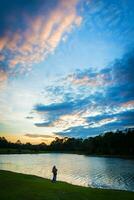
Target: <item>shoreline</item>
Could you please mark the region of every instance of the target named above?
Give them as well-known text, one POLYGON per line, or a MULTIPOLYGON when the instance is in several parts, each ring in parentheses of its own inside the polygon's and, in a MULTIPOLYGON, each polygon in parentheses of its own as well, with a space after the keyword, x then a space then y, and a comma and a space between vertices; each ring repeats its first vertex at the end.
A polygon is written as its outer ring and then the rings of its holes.
MULTIPOLYGON (((89 185, 85 186, 85 185, 76 184, 65 181, 59 180, 57 180, 56 183, 63 183, 68 184, 74 186, 78 186, 79 187, 92 189, 103 190, 110 190, 115 191, 126 192, 130 192, 134 193, 134 191, 130 190, 116 189, 109 188, 97 187, 93 187, 89 185)), ((1 171, 4 172, 2 171, 7 172, 9 172, 10 174, 10 172, 14 174, 19 174, 29 176, 31 176, 43 179, 51 182, 51 179, 36 175, 32 174, 26 174, 21 172, 17 172, 8 170, 0 169, 0 173, 1 171)))
POLYGON ((84 156, 97 157, 113 158, 128 159, 134 160, 134 156, 122 155, 107 155, 93 154, 89 154, 85 152, 73 151, 68 151, 70 152, 64 151, 37 151, 39 152, 35 151, 25 150, 20 151, 17 149, 10 149, 10 151, 7 149, 0 149, 0 155, 10 155, 19 154, 17 155, 24 154, 43 154, 54 153, 69 154, 84 155, 84 156))
POLYGON ((55 182, 57 183, 52 183, 51 180, 40 177, 33 175, 28 175, 4 170, 0 170, 0 189, 1 197, 3 197, 2 200, 8 200, 9 198, 13 200, 23 199, 30 200, 28 199, 38 200, 36 199, 41 200, 45 199, 50 200, 59 199, 66 200, 70 198, 71 199, 86 200, 84 199, 101 200, 108 200, 106 199, 112 200, 113 198, 116 200, 120 199, 125 200, 132 200, 134 197, 134 192, 130 191, 121 190, 105 189, 95 188, 80 186, 75 185, 60 181, 55 182))

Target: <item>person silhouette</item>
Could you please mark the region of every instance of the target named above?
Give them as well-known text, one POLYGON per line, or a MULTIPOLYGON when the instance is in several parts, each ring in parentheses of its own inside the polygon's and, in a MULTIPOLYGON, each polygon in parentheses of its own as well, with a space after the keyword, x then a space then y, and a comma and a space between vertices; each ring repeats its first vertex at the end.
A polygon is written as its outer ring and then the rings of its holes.
POLYGON ((52 182, 56 182, 57 176, 57 171, 58 171, 56 167, 57 166, 53 166, 52 170, 53 176, 52 182))

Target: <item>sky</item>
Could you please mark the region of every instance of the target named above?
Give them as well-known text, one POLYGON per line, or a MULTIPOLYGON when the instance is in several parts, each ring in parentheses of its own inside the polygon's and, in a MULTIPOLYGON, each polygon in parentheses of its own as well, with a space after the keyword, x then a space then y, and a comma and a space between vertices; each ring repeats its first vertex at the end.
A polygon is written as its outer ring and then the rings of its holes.
POLYGON ((23 142, 39 143, 44 142, 49 143, 56 137, 83 137, 81 138, 93 137, 107 131, 112 131, 134 127, 134 27, 134 1, 130 0, 28 0, 0 0, 0 136, 4 136, 9 140, 14 142, 19 139, 23 142))

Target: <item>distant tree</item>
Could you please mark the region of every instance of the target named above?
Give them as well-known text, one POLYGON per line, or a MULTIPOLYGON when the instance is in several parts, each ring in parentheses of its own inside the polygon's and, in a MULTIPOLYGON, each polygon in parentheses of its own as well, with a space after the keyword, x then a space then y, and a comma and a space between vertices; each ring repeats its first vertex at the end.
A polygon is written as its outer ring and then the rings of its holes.
POLYGON ((85 139, 79 138, 68 138, 70 137, 60 138, 56 137, 55 140, 52 141, 50 145, 46 145, 44 142, 36 145, 29 143, 24 144, 19 140, 18 139, 16 143, 12 143, 8 141, 7 141, 5 137, 0 137, 0 148, 6 148, 11 149, 13 148, 18 149, 19 154, 23 149, 27 149, 33 151, 46 151, 44 150, 55 151, 78 152, 78 151, 83 153, 101 155, 119 155, 134 156, 134 129, 126 129, 122 131, 118 130, 115 132, 111 132, 111 131, 104 134, 99 135, 95 137, 90 137, 85 139))
POLYGON ((17 140, 16 143, 17 145, 21 145, 22 144, 20 140, 17 140))

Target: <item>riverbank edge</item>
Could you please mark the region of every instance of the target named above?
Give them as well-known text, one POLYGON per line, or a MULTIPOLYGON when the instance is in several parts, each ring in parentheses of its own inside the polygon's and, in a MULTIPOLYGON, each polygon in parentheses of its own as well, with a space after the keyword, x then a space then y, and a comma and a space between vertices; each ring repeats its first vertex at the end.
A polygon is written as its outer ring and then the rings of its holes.
POLYGON ((10 197, 10 200, 27 199, 40 200, 45 199, 52 200, 57 199, 61 199, 63 200, 68 198, 69 199, 75 199, 82 200, 86 199, 99 200, 99 199, 103 200, 107 199, 112 200, 114 196, 114 200, 119 199, 126 200, 124 199, 130 200, 134 199, 134 192, 128 191, 119 190, 107 189, 101 189, 88 187, 73 185, 65 182, 59 181, 55 183, 53 183, 48 179, 43 178, 33 175, 28 175, 4 170, 0 170, 0 192, 2 199, 3 200, 9 199, 10 197))
POLYGON ((71 154, 83 155, 93 157, 100 157, 115 158, 128 159, 132 159, 133 161, 134 157, 134 156, 122 155, 109 155, 105 154, 107 155, 95 154, 89 154, 85 152, 75 151, 39 151, 25 150, 21 150, 21 151, 18 149, 1 149, 0 147, 0 155, 5 155, 20 154, 40 154, 55 153, 71 154))

